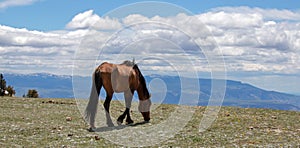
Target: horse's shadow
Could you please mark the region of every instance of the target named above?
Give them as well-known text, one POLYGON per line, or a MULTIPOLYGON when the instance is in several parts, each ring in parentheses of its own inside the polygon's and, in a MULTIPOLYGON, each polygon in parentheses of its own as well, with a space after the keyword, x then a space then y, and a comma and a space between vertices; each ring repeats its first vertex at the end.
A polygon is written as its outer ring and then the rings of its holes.
POLYGON ((150 122, 142 121, 144 122, 139 122, 125 125, 121 125, 123 124, 119 125, 110 127, 101 127, 94 129, 86 129, 90 132, 106 132, 115 130, 119 130, 123 129, 127 127, 131 127, 129 126, 133 127, 143 125, 148 123, 150 122))

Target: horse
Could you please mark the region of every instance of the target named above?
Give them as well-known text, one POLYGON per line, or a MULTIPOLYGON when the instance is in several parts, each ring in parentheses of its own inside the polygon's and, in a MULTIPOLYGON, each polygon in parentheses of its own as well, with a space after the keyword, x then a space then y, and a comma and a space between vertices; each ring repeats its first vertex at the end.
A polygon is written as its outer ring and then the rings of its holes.
POLYGON ((119 93, 123 92, 125 100, 126 107, 123 113, 118 117, 117 122, 119 125, 123 123, 124 118, 127 116, 126 121, 127 124, 132 124, 133 122, 130 116, 130 109, 133 96, 134 92, 137 91, 139 100, 139 104, 138 109, 141 113, 144 119, 144 122, 150 122, 150 111, 151 101, 150 99, 151 95, 146 87, 146 83, 145 79, 137 65, 133 62, 129 61, 125 61, 120 64, 116 64, 105 62, 101 64, 97 67, 93 73, 92 78, 93 79, 91 92, 90 94, 89 101, 85 110, 85 119, 90 125, 89 131, 93 131, 96 127, 95 126, 95 119, 97 110, 97 106, 99 99, 100 91, 103 86, 106 92, 106 98, 103 104, 104 108, 106 112, 106 123, 109 127, 113 127, 114 125, 111 118, 109 110, 111 101, 114 93, 119 93))

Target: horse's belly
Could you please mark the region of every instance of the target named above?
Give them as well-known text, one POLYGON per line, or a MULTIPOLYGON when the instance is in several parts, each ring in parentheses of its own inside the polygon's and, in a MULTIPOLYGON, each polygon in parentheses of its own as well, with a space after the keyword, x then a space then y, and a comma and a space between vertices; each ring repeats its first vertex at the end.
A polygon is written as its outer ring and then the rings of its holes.
POLYGON ((112 85, 114 92, 123 92, 129 89, 129 78, 126 76, 121 76, 113 78, 112 79, 112 85))
POLYGON ((122 92, 127 91, 130 87, 129 80, 129 76, 130 78, 132 68, 127 66, 121 65, 120 65, 113 69, 111 77, 112 83, 112 85, 114 92, 122 92))

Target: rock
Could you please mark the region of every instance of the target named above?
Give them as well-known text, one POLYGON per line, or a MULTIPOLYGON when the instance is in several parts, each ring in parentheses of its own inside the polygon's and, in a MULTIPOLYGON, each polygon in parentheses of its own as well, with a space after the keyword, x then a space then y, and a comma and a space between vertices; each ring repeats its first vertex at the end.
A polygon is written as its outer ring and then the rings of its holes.
POLYGON ((230 113, 226 112, 228 113, 225 113, 225 116, 228 117, 230 116, 230 113))
POLYGON ((95 137, 95 140, 100 140, 100 138, 97 134, 95 137))
POLYGON ((66 117, 66 121, 72 121, 72 117, 66 117))
POLYGON ((283 131, 277 128, 278 129, 273 129, 273 131, 279 134, 283 132, 283 131))

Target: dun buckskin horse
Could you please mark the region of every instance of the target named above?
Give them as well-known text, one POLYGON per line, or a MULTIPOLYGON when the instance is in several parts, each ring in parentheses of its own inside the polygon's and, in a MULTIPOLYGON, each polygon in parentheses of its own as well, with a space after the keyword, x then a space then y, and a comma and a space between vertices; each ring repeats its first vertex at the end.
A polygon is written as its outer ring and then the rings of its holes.
POLYGON ((93 74, 93 83, 91 92, 88 104, 85 111, 85 117, 86 121, 90 123, 90 131, 94 131, 95 127, 95 119, 100 92, 101 88, 104 87, 106 94, 106 98, 103 104, 106 112, 106 122, 108 126, 114 126, 111 118, 109 112, 110 104, 114 92, 119 93, 124 91, 124 96, 125 100, 126 108, 122 115, 118 116, 117 123, 122 124, 125 117, 127 116, 126 120, 127 124, 134 123, 130 116, 130 109, 134 91, 137 91, 139 99, 139 104, 138 108, 141 113, 143 117, 145 122, 149 122, 150 118, 150 110, 151 102, 150 98, 151 96, 146 86, 146 82, 144 77, 138 67, 134 62, 129 61, 125 61, 121 64, 114 64, 106 62, 102 63, 101 65, 96 68, 93 74))

